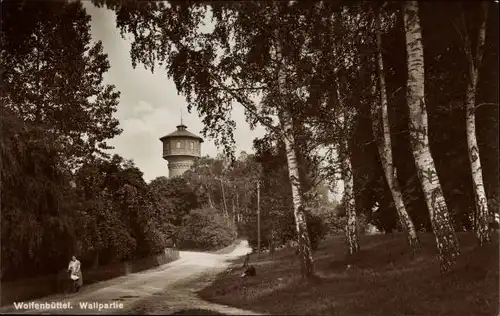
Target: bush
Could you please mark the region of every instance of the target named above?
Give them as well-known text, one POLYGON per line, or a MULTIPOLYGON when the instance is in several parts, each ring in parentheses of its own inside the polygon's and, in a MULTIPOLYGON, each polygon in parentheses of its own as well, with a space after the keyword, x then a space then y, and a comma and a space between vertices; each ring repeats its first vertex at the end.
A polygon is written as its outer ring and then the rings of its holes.
POLYGON ((222 248, 230 245, 237 237, 237 231, 235 226, 228 220, 220 215, 218 210, 211 208, 207 208, 203 209, 197 209, 193 211, 183 219, 183 223, 177 236, 178 247, 182 249, 213 250, 222 248))
MULTIPOLYGON (((274 227, 274 237, 275 247, 285 246, 290 240, 297 241, 297 235, 295 221, 292 210, 284 214, 280 217, 280 221, 276 221, 274 227)), ((320 215, 307 212, 306 217, 308 232, 311 244, 312 250, 316 250, 319 244, 327 235, 330 229, 327 223, 320 215)), ((249 245, 256 251, 258 246, 257 224, 253 221, 247 221, 245 229, 245 235, 248 239, 249 245)), ((270 222, 264 217, 261 221, 261 250, 265 250, 270 248, 271 226, 270 222)))
POLYGON ((308 213, 306 218, 307 220, 307 227, 311 244, 312 249, 313 251, 317 249, 321 241, 325 239, 329 230, 328 226, 325 222, 320 216, 308 213))

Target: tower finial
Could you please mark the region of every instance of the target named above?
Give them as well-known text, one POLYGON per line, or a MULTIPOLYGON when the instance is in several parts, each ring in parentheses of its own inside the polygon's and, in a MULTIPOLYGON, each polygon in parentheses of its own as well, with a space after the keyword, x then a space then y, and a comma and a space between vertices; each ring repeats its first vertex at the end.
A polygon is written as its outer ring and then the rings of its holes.
POLYGON ((181 111, 180 115, 181 113, 181 125, 183 125, 183 121, 182 112, 183 112, 181 107, 180 111, 181 111))

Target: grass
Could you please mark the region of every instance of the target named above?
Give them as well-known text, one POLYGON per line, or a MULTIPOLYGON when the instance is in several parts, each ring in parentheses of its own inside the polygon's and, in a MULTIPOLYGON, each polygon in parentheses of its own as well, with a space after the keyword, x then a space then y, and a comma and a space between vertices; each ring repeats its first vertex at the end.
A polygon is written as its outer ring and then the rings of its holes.
POLYGON ((219 276, 212 285, 198 292, 203 299, 217 303, 270 314, 294 315, 354 315, 358 316, 373 315, 381 316, 402 315, 451 315, 497 316, 499 303, 499 263, 498 234, 494 234, 493 243, 482 248, 477 248, 474 233, 459 233, 459 239, 462 253, 453 269, 445 275, 441 275, 436 257, 435 239, 431 234, 420 234, 422 248, 416 256, 411 255, 406 245, 404 236, 400 234, 368 236, 361 236, 361 252, 353 259, 347 259, 344 239, 340 236, 323 242, 315 253, 315 267, 317 278, 310 280, 300 278, 299 262, 293 250, 287 249, 276 252, 273 260, 268 254, 262 254, 259 259, 256 254, 252 254, 250 262, 256 267, 257 275, 244 280, 239 276, 242 272, 241 264, 243 259, 232 268, 219 276))

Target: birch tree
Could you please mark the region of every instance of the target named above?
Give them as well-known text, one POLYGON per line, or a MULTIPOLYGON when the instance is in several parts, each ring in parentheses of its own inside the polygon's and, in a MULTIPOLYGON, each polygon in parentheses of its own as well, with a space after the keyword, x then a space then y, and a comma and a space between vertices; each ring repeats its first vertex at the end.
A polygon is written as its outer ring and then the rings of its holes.
MULTIPOLYGON (((329 102, 327 120, 325 128, 330 130, 330 136, 333 140, 333 146, 337 149, 338 161, 338 166, 344 186, 344 192, 343 201, 347 217, 347 222, 344 229, 349 254, 353 255, 360 251, 358 225, 358 218, 354 187, 354 176, 352 164, 352 153, 354 145, 355 124, 356 118, 364 104, 363 97, 364 93, 363 88, 358 88, 362 83, 356 81, 364 76, 364 55, 369 54, 368 44, 366 36, 369 24, 362 7, 357 4, 338 8, 328 6, 320 9, 332 10, 325 27, 329 30, 324 34, 328 37, 320 49, 328 59, 328 64, 326 73, 330 73, 330 77, 326 77, 334 83, 332 84, 325 83, 325 93, 330 94, 329 98, 334 100, 329 102)), ((328 15, 320 11, 319 16, 328 15)), ((318 70, 319 74, 326 71, 318 70)))
MULTIPOLYGON (((274 32, 275 41, 274 50, 274 57, 277 62, 276 65, 277 80, 276 85, 276 95, 274 101, 278 103, 278 111, 279 124, 281 128, 281 137, 285 145, 289 176, 289 179, 292 191, 293 210, 296 226, 299 250, 301 257, 301 271, 303 275, 308 276, 312 275, 314 270, 311 244, 308 233, 305 212, 305 203, 301 188, 297 159, 294 127, 292 114, 290 110, 290 104, 282 104, 291 101, 287 96, 287 77, 282 65, 278 62, 286 60, 282 53, 282 48, 280 38, 280 31, 277 27, 274 32)), ((274 18, 279 18, 281 12, 279 3, 274 3, 274 18)))
POLYGON ((380 19, 380 8, 377 8, 375 14, 375 26, 377 50, 377 64, 379 87, 379 91, 380 101, 372 103, 371 111, 373 130, 386 180, 389 188, 391 192, 402 228, 406 231, 408 242, 413 251, 417 250, 419 242, 415 227, 406 209, 403 198, 401 189, 393 162, 391 135, 388 112, 388 104, 385 80, 384 67, 382 51, 382 41, 380 19), (382 126, 382 131, 379 130, 382 126))
POLYGON ((359 234, 358 230, 356 209, 354 193, 354 183, 352 167, 350 156, 349 145, 352 133, 350 125, 354 115, 352 109, 346 108, 344 102, 344 97, 341 93, 337 82, 337 96, 340 107, 343 111, 340 120, 344 134, 338 146, 339 151, 340 167, 343 183, 344 181, 344 194, 343 201, 347 216, 347 222, 345 228, 345 232, 349 256, 355 255, 360 250, 359 241, 359 234))
POLYGON ((406 41, 408 74, 407 85, 407 103, 409 110, 409 129, 411 146, 419 178, 429 212, 432 228, 435 235, 441 268, 444 271, 448 270, 454 263, 460 252, 458 242, 441 187, 429 145, 427 112, 425 103, 424 76, 424 60, 423 47, 418 5, 418 1, 406 1, 403 5, 403 15, 406 41))
POLYGON ((473 184, 475 203, 475 226, 476 232, 479 244, 482 245, 491 241, 491 234, 489 228, 489 215, 487 199, 484 186, 479 150, 476 133, 476 116, 475 118, 477 86, 479 79, 479 72, 482 62, 486 35, 487 21, 489 2, 482 1, 480 11, 480 23, 476 43, 476 49, 474 53, 472 51, 472 45, 468 35, 467 25, 464 12, 461 12, 462 32, 460 32, 463 40, 464 49, 468 64, 468 81, 465 104, 466 110, 466 125, 468 154, 473 184))

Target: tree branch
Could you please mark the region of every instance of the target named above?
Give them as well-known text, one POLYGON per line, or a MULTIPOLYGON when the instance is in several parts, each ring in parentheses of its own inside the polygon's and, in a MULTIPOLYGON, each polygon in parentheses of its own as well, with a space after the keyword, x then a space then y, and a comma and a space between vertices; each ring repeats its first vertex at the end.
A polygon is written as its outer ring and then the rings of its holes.
POLYGON ((268 88, 267 86, 262 86, 258 87, 247 87, 231 88, 227 87, 228 90, 235 91, 236 93, 236 91, 253 90, 264 90, 268 88))
POLYGON ((399 91, 402 90, 402 87, 400 87, 394 91, 391 95, 388 100, 388 102, 392 100, 399 91))
POLYGON ((326 179, 330 178, 332 175, 328 173, 324 173, 314 177, 314 178, 312 182, 312 186, 310 187, 316 187, 322 182, 326 179))
POLYGON ((223 83, 221 79, 213 75, 210 76, 217 82, 219 87, 224 91, 229 94, 238 102, 252 115, 263 125, 267 127, 273 131, 279 134, 281 133, 281 130, 275 126, 270 122, 264 118, 259 115, 256 110, 256 106, 253 101, 249 100, 246 96, 243 96, 237 93, 238 89, 228 87, 223 83))
POLYGON ((497 103, 483 103, 476 105, 475 109, 477 110, 478 108, 486 105, 487 106, 499 106, 499 104, 497 103))

